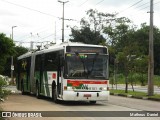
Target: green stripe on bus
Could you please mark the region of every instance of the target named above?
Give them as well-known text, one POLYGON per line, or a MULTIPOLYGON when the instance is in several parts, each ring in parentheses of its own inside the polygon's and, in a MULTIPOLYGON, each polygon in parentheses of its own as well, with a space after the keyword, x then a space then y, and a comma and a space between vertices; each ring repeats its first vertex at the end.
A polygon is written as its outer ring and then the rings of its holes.
POLYGON ((45 79, 45 87, 47 94, 47 96, 50 96, 49 88, 48 79, 47 72, 44 72, 45 77, 44 75, 45 79))

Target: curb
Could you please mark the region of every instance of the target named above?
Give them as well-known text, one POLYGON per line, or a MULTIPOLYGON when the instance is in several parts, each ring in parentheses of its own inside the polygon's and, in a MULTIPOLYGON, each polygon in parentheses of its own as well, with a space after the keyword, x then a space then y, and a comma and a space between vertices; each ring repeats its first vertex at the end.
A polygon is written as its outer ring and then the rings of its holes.
POLYGON ((130 95, 127 95, 115 93, 110 93, 110 95, 118 96, 130 98, 140 99, 147 100, 157 101, 160 102, 160 98, 153 98, 143 97, 130 95))

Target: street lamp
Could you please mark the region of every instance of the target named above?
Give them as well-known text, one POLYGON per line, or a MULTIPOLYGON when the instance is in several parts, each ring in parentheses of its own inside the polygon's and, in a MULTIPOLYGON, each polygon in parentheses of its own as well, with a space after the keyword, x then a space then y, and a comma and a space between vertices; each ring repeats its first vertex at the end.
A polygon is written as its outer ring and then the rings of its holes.
POLYGON ((13 29, 18 26, 12 26, 12 38, 11 38, 13 41, 13 29))
MULTIPOLYGON (((11 56, 11 79, 12 83, 14 83, 13 74, 14 69, 13 60, 13 56, 11 56)), ((14 42, 13 37, 13 29, 18 26, 12 26, 12 33, 11 37, 13 38, 11 38, 14 42)))
POLYGON ((66 1, 64 2, 59 0, 57 1, 63 4, 63 8, 62 19, 62 42, 64 42, 64 4, 70 1, 66 1))

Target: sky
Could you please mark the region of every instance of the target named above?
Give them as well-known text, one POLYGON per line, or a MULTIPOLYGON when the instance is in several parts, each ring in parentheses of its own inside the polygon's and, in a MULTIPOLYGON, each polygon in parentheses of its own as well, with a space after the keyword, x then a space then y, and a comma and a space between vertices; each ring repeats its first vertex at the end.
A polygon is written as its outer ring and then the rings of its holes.
MULTIPOLYGON (((13 38, 16 44, 16 45, 20 45, 30 47, 30 41, 36 42, 42 42, 47 43, 47 41, 52 42, 57 42, 57 43, 61 42, 62 34, 62 20, 59 18, 62 18, 62 7, 63 9, 62 3, 58 2, 58 0, 0 0, 0 33, 4 33, 9 38, 12 32, 12 26, 17 26, 13 28, 13 38)), ((100 12, 109 13, 119 13, 117 17, 126 17, 132 20, 133 23, 138 26, 142 23, 146 22, 149 26, 149 18, 150 4, 150 0, 60 0, 64 2, 68 1, 64 6, 64 13, 65 19, 70 19, 74 19, 69 21, 65 20, 64 31, 64 40, 66 41, 70 38, 69 36, 71 33, 69 26, 73 27, 74 26, 79 26, 81 18, 86 17, 86 11, 90 9, 95 9, 100 12)), ((160 0, 154 0, 154 26, 160 27, 159 21, 160 19, 160 0)), ((35 43, 34 45, 40 44, 39 43, 35 43)))

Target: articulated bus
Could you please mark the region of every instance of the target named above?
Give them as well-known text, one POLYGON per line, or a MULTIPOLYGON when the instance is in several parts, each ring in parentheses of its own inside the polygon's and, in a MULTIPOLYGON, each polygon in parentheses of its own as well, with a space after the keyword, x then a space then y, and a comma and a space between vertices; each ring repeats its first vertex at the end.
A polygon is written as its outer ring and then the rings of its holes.
POLYGON ((22 91, 22 94, 30 93, 31 94, 35 94, 38 99, 42 96, 51 97, 55 103, 59 100, 70 101, 88 101, 91 103, 95 103, 102 100, 104 101, 109 100, 109 81, 108 76, 109 78, 108 63, 109 59, 107 47, 99 45, 92 45, 80 43, 69 42, 65 42, 58 45, 52 45, 45 49, 29 52, 18 57, 18 66, 16 84, 17 82, 17 89, 22 91))

